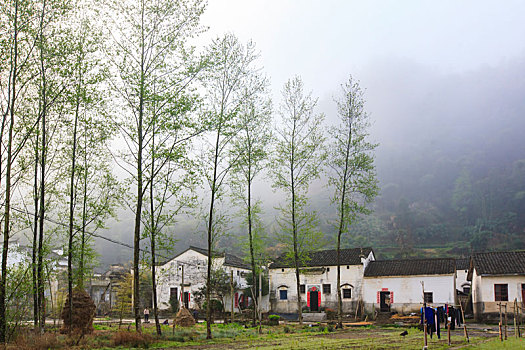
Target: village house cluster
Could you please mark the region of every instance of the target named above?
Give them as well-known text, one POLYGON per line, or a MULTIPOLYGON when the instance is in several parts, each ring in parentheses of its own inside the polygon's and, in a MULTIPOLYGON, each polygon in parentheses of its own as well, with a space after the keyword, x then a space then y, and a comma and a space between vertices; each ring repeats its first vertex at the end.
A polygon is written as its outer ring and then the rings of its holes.
MULTIPOLYGON (((424 302, 433 306, 450 305, 463 307, 478 320, 493 318, 498 315, 498 303, 509 304, 508 310, 512 310, 513 302, 525 303, 525 251, 476 253, 469 258, 456 259, 450 258, 433 258, 377 260, 372 248, 341 249, 340 261, 343 310, 344 314, 373 314, 377 312, 395 312, 404 314, 419 312, 424 302)), ((268 266, 269 284, 269 294, 263 296, 261 304, 263 310, 270 313, 291 314, 297 313, 298 291, 301 296, 304 312, 318 312, 330 309, 337 310, 337 250, 322 250, 310 254, 300 273, 300 288, 297 292, 294 267, 282 256, 268 266)), ((191 300, 191 296, 205 283, 207 254, 206 249, 191 247, 160 266, 158 290, 160 308, 168 308, 169 296, 180 292, 183 265, 187 272, 184 277, 185 303, 189 308, 198 308, 191 300)), ((241 259, 230 254, 221 254, 214 259, 214 268, 225 269, 230 276, 230 270, 239 286, 247 287, 246 277, 251 270, 241 259)), ((250 300, 237 291, 233 299, 235 311, 240 311, 250 300)), ((226 297, 225 310, 231 310, 231 297, 226 297)))
MULTIPOLYGON (((506 305, 511 314, 515 302, 525 306, 525 251, 474 253, 470 258, 430 258, 377 260, 372 247, 340 250, 341 289, 343 313, 347 315, 375 315, 382 312, 393 312, 402 314, 419 313, 424 302, 435 307, 444 305, 463 306, 466 315, 473 315, 477 321, 499 318, 499 305, 506 305)), ((302 310, 305 314, 322 312, 328 309, 337 310, 337 250, 322 250, 310 253, 300 270, 300 287, 297 291, 295 271, 290 261, 281 256, 265 267, 269 280, 269 292, 263 295, 260 305, 262 311, 279 314, 297 314, 297 298, 301 294, 302 310)), ((203 306, 195 297, 205 285, 207 270, 207 249, 190 246, 189 248, 158 266, 157 289, 158 305, 161 310, 170 309, 170 299, 175 298, 188 309, 199 309, 203 306)), ((248 293, 244 295, 248 286, 247 277, 251 272, 250 266, 237 256, 227 253, 219 253, 214 256, 212 269, 224 271, 228 284, 231 280, 236 287, 233 295, 227 292, 222 299, 225 310, 239 312, 249 307, 252 300, 248 293)), ((97 315, 107 314, 117 302, 116 291, 123 277, 129 270, 122 265, 112 265, 105 273, 94 274, 86 287, 97 307, 97 315)), ((22 246, 16 245, 8 259, 10 265, 25 263, 29 261, 22 246)), ((45 294, 56 301, 56 296, 65 286, 57 276, 51 282, 51 287, 45 294)), ((59 256, 61 252, 56 251, 56 270, 65 270, 65 260, 59 256)))

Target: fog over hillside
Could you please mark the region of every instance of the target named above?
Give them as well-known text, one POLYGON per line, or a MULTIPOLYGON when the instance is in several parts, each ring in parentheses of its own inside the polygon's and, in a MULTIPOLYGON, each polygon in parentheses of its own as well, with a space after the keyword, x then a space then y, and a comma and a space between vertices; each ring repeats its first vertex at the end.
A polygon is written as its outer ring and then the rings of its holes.
MULTIPOLYGON (((374 204, 375 216, 387 226, 389 220, 384 217, 396 212, 400 199, 406 199, 413 207, 424 206, 436 217, 426 221, 427 226, 435 225, 439 221, 456 223, 459 215, 452 209, 452 198, 457 180, 464 168, 477 178, 482 178, 494 173, 509 171, 516 161, 525 159, 525 140, 522 135, 525 127, 525 60, 515 60, 503 63, 496 67, 486 67, 459 74, 446 74, 405 59, 383 59, 370 62, 369 66, 355 74, 366 91, 366 109, 372 115, 371 139, 380 144, 376 152, 376 165, 382 191, 374 204)), ((313 185, 310 192, 312 208, 319 212, 323 231, 327 234, 328 245, 333 230, 330 221, 336 213, 330 205, 330 192, 323 179, 313 185)), ((183 250, 190 244, 204 246, 203 228, 196 218, 182 216, 174 231, 179 241, 174 251, 162 253, 168 255, 183 250)), ((265 223, 270 234, 275 228, 276 207, 284 199, 280 193, 272 191, 269 178, 260 180, 255 195, 263 201, 265 223)), ((128 243, 132 243, 132 215, 123 210, 118 222, 110 223, 109 229, 100 234, 110 235, 128 243)), ((104 263, 129 261, 131 250, 99 241, 96 245, 104 263)), ((326 124, 333 122, 335 110, 332 98, 337 92, 336 88, 333 93, 319 99, 318 111, 327 114, 326 124)), ((223 248, 240 252, 237 238, 223 240, 223 248)), ((242 235, 242 229, 234 217, 230 226, 232 236, 242 235)), ((494 186, 491 192, 506 191, 511 189, 494 186)), ((396 242, 387 240, 383 245, 395 246, 396 242)), ((523 219, 525 213, 515 213, 523 219)), ((386 226, 381 226, 381 230, 387 230, 386 226)))

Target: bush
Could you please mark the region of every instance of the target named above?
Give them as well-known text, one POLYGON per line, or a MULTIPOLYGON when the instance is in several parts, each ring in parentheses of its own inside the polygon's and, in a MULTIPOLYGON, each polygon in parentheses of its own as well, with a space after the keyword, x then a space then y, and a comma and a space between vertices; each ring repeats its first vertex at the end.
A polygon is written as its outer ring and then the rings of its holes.
POLYGON ((337 311, 334 310, 326 307, 325 312, 327 320, 335 320, 337 317, 337 311))
POLYGON ((280 316, 278 315, 269 315, 269 325, 279 325, 280 316))
POLYGON ((19 335, 16 339, 16 344, 18 348, 36 349, 40 349, 44 350, 49 349, 54 349, 63 348, 60 344, 56 334, 53 333, 35 334, 31 332, 25 333, 27 334, 19 335))
POLYGON ((124 331, 118 331, 113 337, 113 342, 115 346, 145 347, 146 349, 151 344, 153 340, 151 336, 147 334, 141 334, 136 332, 124 331))

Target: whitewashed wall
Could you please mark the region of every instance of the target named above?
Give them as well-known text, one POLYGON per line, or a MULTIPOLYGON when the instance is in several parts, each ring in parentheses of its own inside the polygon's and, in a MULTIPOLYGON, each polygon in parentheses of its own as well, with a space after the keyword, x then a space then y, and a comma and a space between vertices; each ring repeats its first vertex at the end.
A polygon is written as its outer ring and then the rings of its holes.
MULTIPOLYGON (((295 271, 293 268, 275 268, 269 270, 270 280, 270 291, 272 295, 275 295, 275 299, 270 300, 270 307, 272 312, 283 313, 297 313, 297 293, 295 271), (278 291, 282 289, 287 289, 288 300, 280 300, 278 291)), ((314 273, 300 274, 300 284, 304 284, 307 292, 309 286, 315 285, 320 287, 321 297, 321 307, 337 309, 337 266, 324 266, 324 273, 314 273), (331 293, 323 293, 323 284, 330 284, 331 293)), ((352 290, 350 299, 343 299, 343 310, 346 312, 353 311, 357 303, 362 298, 362 286, 364 266, 366 266, 370 260, 375 260, 372 251, 367 258, 362 260, 362 264, 358 265, 341 265, 341 285, 352 290)), ((303 307, 307 305, 307 294, 303 293, 301 296, 303 307)), ((313 269, 322 269, 322 267, 313 267, 313 269)))
MULTIPOLYGON (((190 249, 166 263, 158 268, 157 298, 159 309, 169 309, 170 288, 177 288, 180 300, 182 277, 182 266, 184 266, 184 291, 190 293, 190 297, 189 308, 199 308, 195 302, 194 297, 194 293, 204 286, 206 282, 207 266, 207 256, 190 249)), ((249 270, 228 266, 224 266, 224 257, 214 259, 213 264, 213 268, 221 268, 225 270, 228 275, 233 270, 234 279, 241 288, 245 288, 247 284, 244 276, 249 270)), ((231 310, 231 297, 225 297, 225 310, 231 310)), ((236 312, 240 310, 235 308, 236 312)))
POLYGON ((467 280, 468 270, 464 270, 458 269, 460 270, 456 270, 456 287, 458 290, 463 291, 464 287, 470 287, 471 283, 471 282, 467 280))
POLYGON ((473 294, 474 312, 476 319, 480 320, 484 318, 493 318, 499 315, 499 303, 508 304, 507 309, 508 312, 513 312, 513 307, 514 299, 518 299, 518 302, 523 302, 521 291, 522 285, 525 284, 525 275, 519 276, 478 276, 474 268, 473 277, 473 294), (494 285, 497 284, 508 284, 508 302, 503 302, 495 301, 495 294, 494 285))
POLYGON ((375 310, 379 310, 379 292, 386 291, 393 293, 391 303, 391 311, 402 313, 418 312, 422 306, 423 298, 423 291, 421 281, 424 281, 425 292, 433 292, 433 300, 435 305, 450 304, 455 304, 455 273, 448 275, 439 275, 431 276, 427 275, 417 276, 374 277, 364 277, 364 290, 363 297, 366 311, 370 313, 375 310))

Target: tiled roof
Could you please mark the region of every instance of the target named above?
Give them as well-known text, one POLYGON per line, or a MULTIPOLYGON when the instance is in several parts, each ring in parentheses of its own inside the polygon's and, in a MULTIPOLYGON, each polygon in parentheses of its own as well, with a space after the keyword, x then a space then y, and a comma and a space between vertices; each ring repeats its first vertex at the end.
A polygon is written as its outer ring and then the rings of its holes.
MULTIPOLYGON (((334 250, 324 250, 310 253, 308 258, 304 265, 309 267, 326 266, 337 266, 337 250, 333 249, 334 250)), ((361 255, 368 257, 373 248, 368 247, 364 248, 340 249, 340 261, 341 265, 357 265, 361 264, 361 255)), ((270 268, 277 268, 292 267, 293 263, 291 260, 286 258, 286 255, 282 255, 274 261, 270 266, 270 268)))
POLYGON ((240 268, 247 269, 251 270, 251 267, 247 264, 240 258, 234 255, 227 253, 225 253, 225 260, 224 265, 240 268))
MULTIPOLYGON (((250 266, 244 262, 241 258, 229 253, 224 253, 213 251, 213 258, 220 257, 225 257, 224 265, 229 266, 246 269, 250 269, 250 266)), ((201 248, 193 246, 189 246, 183 253, 191 249, 203 255, 208 256, 208 249, 204 248, 201 248)), ((174 257, 174 258, 182 254, 180 253, 174 257)))
POLYGON ((500 252, 475 253, 472 257, 473 261, 473 265, 478 275, 525 275, 525 250, 520 251, 500 252))
POLYGON ((437 275, 454 274, 456 269, 454 259, 450 258, 436 258, 434 259, 413 259, 391 260, 382 260, 372 261, 368 264, 363 277, 395 276, 422 275, 437 275))
POLYGON ((460 259, 455 259, 456 265, 456 269, 459 270, 468 270, 469 268, 470 262, 470 258, 458 258, 460 259))

